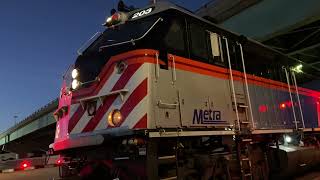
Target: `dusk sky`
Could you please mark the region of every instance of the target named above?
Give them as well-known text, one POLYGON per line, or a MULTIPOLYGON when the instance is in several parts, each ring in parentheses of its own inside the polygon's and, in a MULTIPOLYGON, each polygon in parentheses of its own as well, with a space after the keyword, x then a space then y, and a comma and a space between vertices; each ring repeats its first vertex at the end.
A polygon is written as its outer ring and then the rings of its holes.
MULTIPOLYGON (((76 52, 79 47, 96 32, 103 30, 102 24, 106 16, 110 14, 110 10, 117 5, 118 0, 2 0, 0 7, 0 81, 1 85, 0 94, 0 133, 15 124, 14 116, 18 116, 16 121, 20 121, 58 96, 63 74, 70 64, 73 64, 77 55, 76 52)), ((210 0, 174 0, 174 2, 191 10, 195 10, 210 0)), ((137 7, 142 7, 148 3, 148 0, 125 0, 125 3, 137 7)))

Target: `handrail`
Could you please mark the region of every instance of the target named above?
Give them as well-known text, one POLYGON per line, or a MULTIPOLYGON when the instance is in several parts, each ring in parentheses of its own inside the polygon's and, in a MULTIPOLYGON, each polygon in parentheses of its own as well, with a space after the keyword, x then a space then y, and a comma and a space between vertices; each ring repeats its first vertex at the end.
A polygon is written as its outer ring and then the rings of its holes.
POLYGON ((120 95, 120 96, 123 102, 124 96, 124 94, 128 93, 130 91, 127 89, 121 89, 119 90, 112 91, 110 92, 105 94, 93 96, 87 97, 80 99, 79 100, 80 103, 83 109, 84 109, 85 105, 84 107, 84 102, 98 99, 101 103, 102 105, 103 103, 102 97, 103 98, 109 96, 116 95, 120 95))
POLYGON ((175 83, 177 78, 176 75, 176 71, 175 58, 172 54, 171 56, 172 60, 172 84, 174 84, 175 83))
POLYGON ((79 50, 82 50, 84 46, 88 44, 88 42, 89 42, 98 35, 99 35, 103 34, 100 32, 96 32, 93 36, 86 41, 77 51, 78 55, 82 55, 82 52, 79 50))
POLYGON ((241 43, 237 42, 237 44, 240 48, 241 57, 243 68, 243 70, 245 82, 246 91, 247 95, 249 108, 251 119, 252 125, 252 129, 255 129, 254 121, 253 119, 253 115, 251 101, 249 90, 248 84, 246 71, 244 59, 243 53, 243 49, 241 43))
POLYGON ((297 124, 297 120, 296 118, 294 105, 292 96, 291 92, 291 88, 290 83, 289 74, 286 68, 284 67, 282 67, 285 71, 287 81, 289 93, 290 98, 292 105, 293 114, 295 123, 296 129, 298 129, 297 124))
POLYGON ((297 98, 300 111, 302 123, 303 123, 303 128, 305 128, 304 118, 302 110, 301 103, 300 99, 299 92, 297 84, 295 75, 294 71, 291 71, 291 72, 293 79, 296 90, 296 94, 297 98))
POLYGON ((234 81, 232 71, 230 56, 229 52, 228 41, 226 37, 223 37, 223 38, 225 41, 227 53, 227 57, 229 66, 229 70, 231 82, 232 94, 234 100, 234 104, 235 108, 237 121, 238 125, 238 130, 241 131, 240 122, 238 111, 236 96, 235 92, 234 81))
POLYGON ((159 54, 157 53, 155 54, 156 58, 156 79, 157 81, 160 75, 160 71, 159 62, 159 54))
POLYGON ((107 45, 99 47, 99 51, 100 51, 105 48, 115 46, 121 45, 129 43, 133 43, 134 45, 134 42, 142 39, 150 32, 159 21, 163 21, 163 17, 162 19, 161 17, 157 19, 154 23, 141 37, 134 39, 133 39, 126 41, 121 42, 112 44, 111 45, 107 45))

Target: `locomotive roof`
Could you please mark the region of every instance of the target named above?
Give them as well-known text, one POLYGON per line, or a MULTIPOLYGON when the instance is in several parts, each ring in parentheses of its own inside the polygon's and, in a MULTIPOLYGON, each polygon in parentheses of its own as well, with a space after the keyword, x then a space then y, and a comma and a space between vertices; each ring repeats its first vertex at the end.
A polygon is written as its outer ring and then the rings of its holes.
MULTIPOLYGON (((208 20, 203 18, 196 15, 192 12, 184 8, 174 4, 168 2, 162 1, 161 1, 154 4, 146 6, 146 7, 138 9, 135 10, 130 12, 128 17, 130 17, 135 13, 145 9, 147 9, 151 7, 153 8, 152 12, 147 15, 142 16, 134 19, 135 20, 142 19, 148 16, 151 16, 167 10, 175 10, 186 15, 186 16, 190 16, 199 20, 200 21, 204 22, 213 26, 218 30, 222 32, 225 36, 232 37, 233 39, 242 38, 243 38, 243 35, 233 32, 222 27, 208 20)), ((281 55, 286 56, 286 55, 262 44, 261 43, 249 38, 247 38, 252 46, 257 46, 261 48, 264 48, 271 53, 276 53, 274 54, 281 55)), ((134 21, 131 19, 129 19, 129 21, 134 21)))
POLYGON ((254 40, 226 29, 208 20, 203 18, 196 15, 192 12, 182 7, 173 4, 168 2, 157 2, 157 3, 149 5, 143 8, 137 9, 128 13, 129 20, 127 21, 133 21, 145 18, 146 17, 154 15, 164 11, 171 10, 175 10, 187 16, 195 18, 199 20, 212 26, 223 35, 229 38, 234 39, 240 42, 245 39, 246 39, 246 43, 242 45, 247 48, 244 49, 257 53, 262 54, 268 58, 269 59, 273 59, 277 58, 277 60, 281 59, 281 62, 285 65, 292 65, 298 61, 298 60, 290 57, 278 51, 264 45, 254 40), (147 15, 146 15, 132 19, 133 18, 130 19, 131 16, 137 12, 150 8, 150 7, 153 8, 152 12, 147 15))

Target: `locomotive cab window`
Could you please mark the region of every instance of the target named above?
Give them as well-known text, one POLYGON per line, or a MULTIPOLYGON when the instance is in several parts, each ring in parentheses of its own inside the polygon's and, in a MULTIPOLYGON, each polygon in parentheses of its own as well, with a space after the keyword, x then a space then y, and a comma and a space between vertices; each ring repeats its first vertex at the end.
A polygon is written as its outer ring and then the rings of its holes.
POLYGON ((177 53, 181 55, 184 55, 185 50, 185 46, 184 33, 185 33, 184 28, 185 30, 184 25, 182 21, 178 19, 175 19, 170 22, 168 32, 165 36, 164 39, 164 43, 167 48, 169 52, 173 53, 177 53))
POLYGON ((193 59, 194 59, 207 63, 210 63, 208 49, 209 51, 208 42, 208 34, 204 25, 194 21, 190 21, 189 26, 190 45, 191 57, 193 59))
POLYGON ((221 37, 220 35, 214 32, 207 30, 207 27, 205 23, 200 24, 200 23, 190 19, 189 23, 190 55, 192 59, 194 59, 207 63, 220 65, 224 65, 224 61, 222 52, 221 37))
POLYGON ((224 66, 224 60, 221 37, 219 34, 210 31, 206 31, 208 32, 208 36, 209 44, 208 42, 209 48, 209 59, 211 60, 211 64, 213 62, 215 64, 224 66))

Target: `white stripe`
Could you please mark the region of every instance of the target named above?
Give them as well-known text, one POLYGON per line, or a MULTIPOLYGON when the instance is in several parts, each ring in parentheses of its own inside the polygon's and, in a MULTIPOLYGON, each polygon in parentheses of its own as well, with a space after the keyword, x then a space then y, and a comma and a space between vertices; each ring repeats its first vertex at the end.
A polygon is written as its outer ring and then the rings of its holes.
POLYGON ((134 127, 143 116, 147 113, 147 109, 148 95, 144 98, 144 99, 140 101, 137 105, 130 113, 127 117, 126 119, 121 126, 128 126, 130 129, 134 127))
MULTIPOLYGON (((130 96, 135 89, 140 85, 147 76, 149 72, 149 68, 148 64, 143 64, 130 79, 126 85, 124 89, 128 89, 129 91, 124 97, 124 98, 123 102, 119 96, 118 96, 108 110, 106 114, 104 114, 104 115, 95 129, 96 130, 104 129, 107 128, 107 117, 110 112, 115 109, 120 109, 130 96)), ((129 117, 125 118, 128 119, 128 118, 129 117)))
MULTIPOLYGON (((117 73, 115 69, 114 69, 111 75, 102 88, 99 92, 98 94, 107 93, 111 91, 111 90, 119 79, 121 75, 117 73)), ((85 112, 74 128, 71 133, 78 133, 82 132, 82 131, 93 116, 89 116, 87 112, 85 112)), ((101 103, 100 101, 97 101, 97 110, 100 107, 101 103)))
POLYGON ((121 76, 121 74, 118 74, 116 68, 114 68, 114 69, 109 80, 106 81, 106 82, 103 86, 101 90, 99 91, 98 95, 109 93, 117 82, 121 76))
POLYGON ((70 117, 71 118, 74 114, 78 108, 80 104, 72 104, 70 108, 69 118, 70 117))

